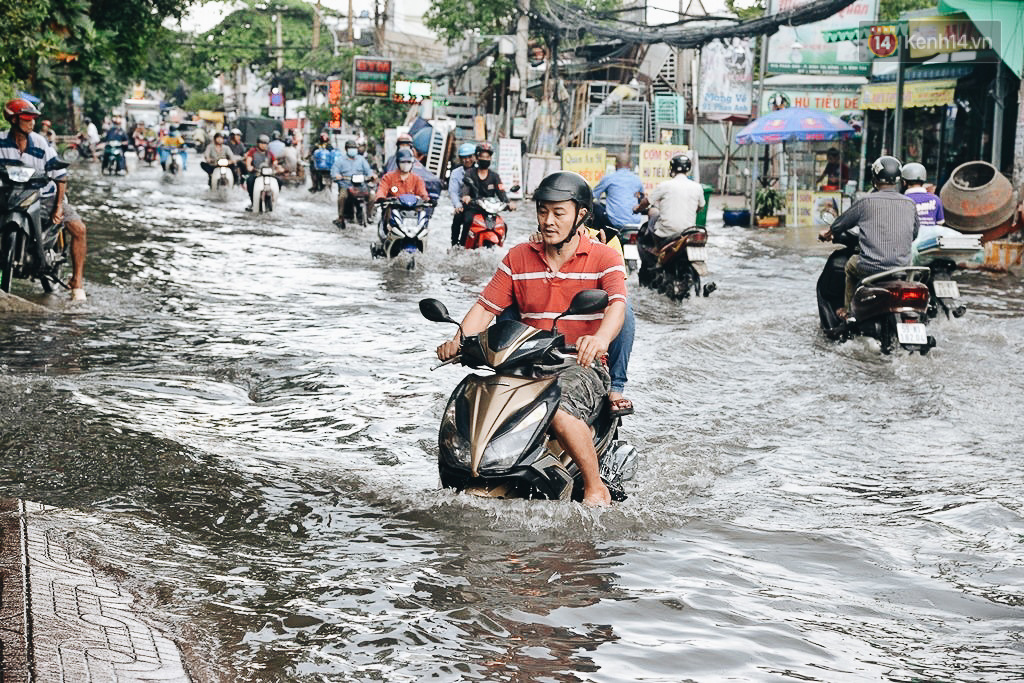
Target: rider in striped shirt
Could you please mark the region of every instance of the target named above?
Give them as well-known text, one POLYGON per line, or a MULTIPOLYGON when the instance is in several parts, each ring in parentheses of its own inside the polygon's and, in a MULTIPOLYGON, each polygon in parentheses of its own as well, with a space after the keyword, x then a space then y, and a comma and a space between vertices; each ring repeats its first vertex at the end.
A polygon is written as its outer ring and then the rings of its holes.
MULTIPOLYGON (((560 374, 562 401, 552 423, 552 429, 583 475, 585 505, 602 505, 610 503, 610 495, 599 474, 597 457, 588 423, 598 412, 610 386, 609 374, 603 363, 610 343, 618 335, 624 320, 626 305, 625 269, 620 255, 612 248, 588 237, 582 228, 592 209, 592 193, 585 179, 577 174, 563 171, 552 174, 543 180, 534 193, 542 242, 526 242, 513 247, 504 258, 494 276, 462 322, 464 335, 475 335, 485 330, 497 314, 515 303, 523 322, 539 329, 550 329, 553 320, 567 309, 574 295, 585 289, 603 289, 608 293, 609 305, 603 313, 563 317, 559 323, 559 332, 565 335, 566 342, 577 346, 577 366, 560 374)), ((440 360, 448 360, 459 353, 461 336, 457 335, 437 348, 440 360)))

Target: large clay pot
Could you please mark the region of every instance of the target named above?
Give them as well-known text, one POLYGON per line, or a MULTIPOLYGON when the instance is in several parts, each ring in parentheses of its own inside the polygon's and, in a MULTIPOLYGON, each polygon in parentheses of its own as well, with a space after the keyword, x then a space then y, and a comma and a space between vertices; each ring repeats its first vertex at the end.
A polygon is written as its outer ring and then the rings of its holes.
POLYGON ((940 192, 947 226, 967 233, 977 233, 998 227, 1012 218, 1016 204, 1016 199, 1010 181, 989 163, 981 161, 971 161, 958 166, 940 192))

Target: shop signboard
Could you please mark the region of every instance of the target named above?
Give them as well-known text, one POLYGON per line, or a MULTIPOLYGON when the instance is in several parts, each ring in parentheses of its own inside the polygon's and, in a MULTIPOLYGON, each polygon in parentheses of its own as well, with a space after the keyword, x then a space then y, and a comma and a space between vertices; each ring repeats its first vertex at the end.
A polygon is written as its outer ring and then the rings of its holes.
POLYGON ((909 57, 913 59, 962 51, 975 51, 994 50, 1000 27, 999 22, 987 22, 989 37, 984 36, 966 14, 958 13, 951 15, 916 18, 908 21, 907 44, 909 48, 909 57))
POLYGON ((562 149, 562 170, 577 172, 585 178, 592 188, 600 179, 606 173, 607 156, 604 148, 569 148, 562 149))
POLYGON ((391 95, 392 64, 390 59, 373 57, 356 57, 353 61, 353 92, 355 96, 369 97, 379 99, 389 99, 391 95))
MULTIPOLYGON (((903 103, 903 108, 947 106, 953 103, 956 80, 949 79, 925 81, 909 81, 904 84, 903 103)), ((863 109, 895 109, 897 100, 897 87, 895 83, 864 85, 861 91, 861 105, 863 109)))
POLYGON ((808 190, 799 190, 794 193, 790 192, 786 198, 787 202, 786 219, 788 226, 815 226, 822 227, 830 225, 835 218, 851 205, 850 199, 837 192, 819 192, 808 190))
POLYGON ((860 91, 833 88, 809 89, 787 88, 765 88, 760 110, 762 112, 770 112, 781 103, 786 107, 797 107, 813 109, 827 112, 838 116, 848 112, 854 112, 860 110, 860 91))
POLYGON ((334 130, 341 130, 342 112, 341 104, 342 94, 342 80, 339 78, 332 78, 327 80, 327 95, 329 114, 329 118, 328 127, 334 130))
POLYGON ((684 145, 658 144, 645 144, 639 145, 639 153, 638 174, 643 182, 645 194, 649 194, 657 185, 670 178, 668 169, 671 158, 678 154, 685 154, 691 159, 692 167, 691 178, 699 183, 699 165, 696 160, 696 151, 690 151, 688 146, 684 145))
MULTIPOLYGON (((868 75, 871 62, 861 59, 857 44, 847 41, 827 42, 823 32, 857 28, 862 23, 875 21, 878 13, 878 0, 856 0, 852 4, 827 19, 797 27, 783 26, 770 38, 767 59, 767 72, 833 75, 868 75)), ((773 14, 809 4, 812 0, 770 0, 768 14, 773 14)))
POLYGON ((498 142, 497 157, 497 171, 505 186, 507 194, 510 199, 521 199, 523 195, 522 146, 520 138, 500 138, 498 142), (515 186, 519 186, 518 190, 514 192, 510 189, 515 186))
POLYGON ((750 39, 742 38, 734 38, 727 41, 715 40, 702 47, 700 55, 700 77, 699 81, 700 99, 698 105, 701 113, 749 116, 751 112, 752 70, 753 62, 750 39))

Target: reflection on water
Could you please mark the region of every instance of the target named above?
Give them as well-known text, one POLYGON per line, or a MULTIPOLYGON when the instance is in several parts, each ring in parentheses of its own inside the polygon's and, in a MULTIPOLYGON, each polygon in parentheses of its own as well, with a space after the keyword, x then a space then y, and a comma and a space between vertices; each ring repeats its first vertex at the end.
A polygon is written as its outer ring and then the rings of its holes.
MULTIPOLYGON (((285 189, 278 211, 268 217, 245 214, 242 192, 223 203, 206 195, 198 168, 172 186, 145 168, 130 178, 85 177, 74 190, 76 204, 90 224, 89 303, 77 308, 26 287, 20 293, 53 309, 51 315, 6 315, 0 325, 0 493, 88 511, 96 524, 68 531, 73 548, 128 581, 186 645, 197 680, 581 681, 780 680, 1016 680, 1024 676, 1019 636, 1022 610, 1020 430, 1014 428, 1024 389, 1024 287, 1010 277, 971 273, 958 277, 972 310, 962 319, 935 323, 939 346, 927 357, 883 357, 870 339, 831 345, 817 332, 813 285, 830 247, 797 230, 758 231, 712 226, 709 263, 720 288, 712 297, 675 304, 646 290, 632 292, 639 325, 627 391, 639 409, 623 429, 644 455, 642 469, 627 502, 599 512, 568 504, 472 499, 437 490, 435 429, 446 398, 465 372, 454 366, 431 371, 431 349, 451 330, 418 317, 417 299, 436 296, 460 317, 493 271, 503 252, 448 253, 449 208, 438 208, 432 242, 412 270, 369 259, 373 228, 337 231, 330 199, 285 189)), ((509 215, 511 243, 527 239, 532 210, 509 215)))

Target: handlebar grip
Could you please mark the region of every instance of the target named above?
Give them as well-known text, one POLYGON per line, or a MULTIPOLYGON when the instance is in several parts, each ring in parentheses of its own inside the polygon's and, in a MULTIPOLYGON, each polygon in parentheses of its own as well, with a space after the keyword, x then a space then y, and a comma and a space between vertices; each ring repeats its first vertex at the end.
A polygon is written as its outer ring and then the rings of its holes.
POLYGON ((563 347, 563 351, 567 353, 576 353, 577 349, 576 345, 567 345, 563 347))

